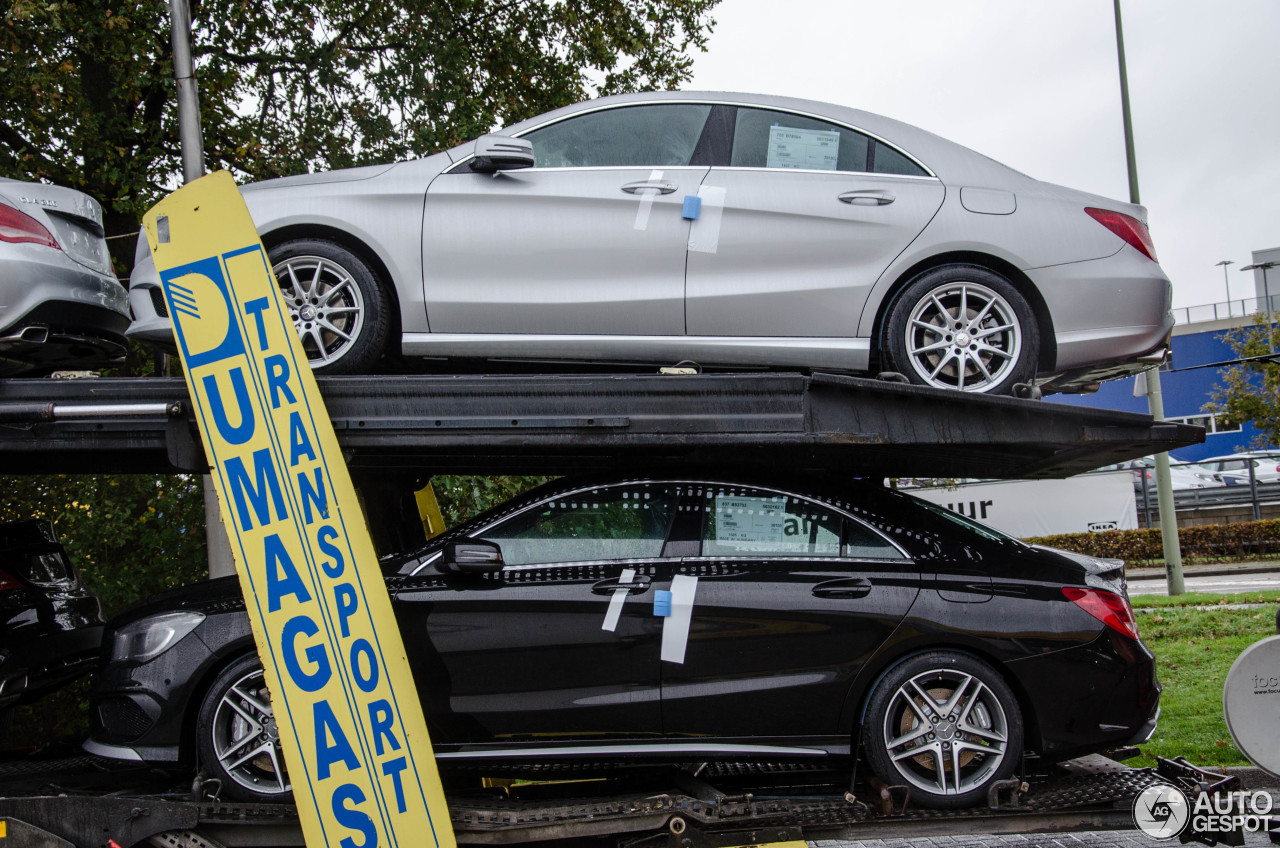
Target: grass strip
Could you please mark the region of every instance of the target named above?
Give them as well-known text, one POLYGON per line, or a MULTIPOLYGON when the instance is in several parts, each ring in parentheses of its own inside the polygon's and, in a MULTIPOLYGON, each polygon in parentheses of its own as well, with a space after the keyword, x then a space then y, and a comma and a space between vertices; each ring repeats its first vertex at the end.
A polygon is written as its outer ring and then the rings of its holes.
POLYGON ((1229 594, 1207 593, 1186 593, 1177 596, 1151 595, 1132 596, 1130 600, 1135 609, 1182 607, 1222 606, 1234 604, 1273 604, 1280 603, 1280 590, 1265 590, 1229 594))

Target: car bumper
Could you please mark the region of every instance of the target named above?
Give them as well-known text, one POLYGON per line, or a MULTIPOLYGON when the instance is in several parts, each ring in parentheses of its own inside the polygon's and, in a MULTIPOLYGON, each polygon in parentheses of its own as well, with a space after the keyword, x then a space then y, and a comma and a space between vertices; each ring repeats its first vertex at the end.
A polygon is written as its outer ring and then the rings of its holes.
POLYGON ((130 319, 127 293, 115 277, 86 268, 59 251, 38 245, 7 245, 0 263, 4 270, 0 281, 0 374, 12 374, 38 367, 103 365, 121 360, 125 352, 123 336, 130 319))
POLYGON ((1145 370, 1163 359, 1162 348, 1167 348, 1173 325, 1171 283, 1161 267, 1127 246, 1108 258, 1033 269, 1026 272, 1041 294, 1053 322, 1054 360, 1048 371, 1059 376, 1055 386, 1081 385, 1145 370))

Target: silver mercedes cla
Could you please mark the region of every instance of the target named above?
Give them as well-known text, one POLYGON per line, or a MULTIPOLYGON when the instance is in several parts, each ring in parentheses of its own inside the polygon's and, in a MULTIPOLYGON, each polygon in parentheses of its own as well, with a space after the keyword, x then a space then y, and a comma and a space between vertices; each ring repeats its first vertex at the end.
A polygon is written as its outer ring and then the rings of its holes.
MULTIPOLYGON (((998 394, 1084 390, 1163 361, 1173 321, 1170 282, 1157 263, 1144 208, 1040 182, 918 128, 845 107, 787 98, 721 93, 668 92, 621 95, 562 108, 425 159, 266 181, 242 189, 314 368, 331 373, 367 373, 386 357, 662 364, 690 361, 709 368, 791 368, 896 373, 919 385, 998 394)), ((164 294, 144 248, 131 282, 132 336, 172 345, 164 294)))
POLYGON ((0 376, 46 372, 56 368, 89 369, 122 362, 126 351, 124 336, 130 317, 126 292, 114 275, 104 236, 101 207, 94 199, 77 190, 44 184, 0 178, 0 376))

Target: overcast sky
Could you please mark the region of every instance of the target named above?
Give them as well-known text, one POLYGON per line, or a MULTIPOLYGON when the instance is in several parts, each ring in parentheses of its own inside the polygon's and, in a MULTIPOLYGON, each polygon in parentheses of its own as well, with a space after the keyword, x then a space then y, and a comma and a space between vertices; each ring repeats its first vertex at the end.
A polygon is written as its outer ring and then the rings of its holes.
MULTIPOLYGON (((724 0, 714 13, 717 23, 707 53, 697 56, 689 89, 741 91, 805 97, 864 109, 909 122, 972 148, 1036 178, 1124 200, 1128 199, 1112 0, 724 0)), ((1280 247, 1280 0, 1121 0, 1140 188, 1161 264, 1174 283, 1175 308, 1225 300, 1222 258, 1236 261, 1228 270, 1231 298, 1253 297, 1253 272, 1240 273, 1252 250, 1280 247)))

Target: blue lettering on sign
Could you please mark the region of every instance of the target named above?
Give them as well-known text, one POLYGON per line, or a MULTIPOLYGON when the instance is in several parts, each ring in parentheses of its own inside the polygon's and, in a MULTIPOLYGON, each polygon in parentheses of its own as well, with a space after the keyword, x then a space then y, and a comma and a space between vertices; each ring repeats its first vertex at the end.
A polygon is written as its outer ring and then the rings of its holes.
POLYGON ((316 533, 317 544, 323 553, 333 559, 320 564, 328 577, 335 578, 341 576, 345 563, 341 550, 332 542, 340 537, 338 531, 330 525, 322 525, 316 533))
POLYGON ((335 819, 343 826, 361 833, 363 840, 358 844, 350 837, 344 837, 340 842, 341 848, 374 848, 377 841, 377 833, 373 823, 369 816, 358 810, 347 807, 346 802, 350 801, 357 805, 363 803, 366 799, 362 789, 352 784, 344 784, 336 789, 332 796, 332 808, 335 819))
POLYGON ((264 538, 264 553, 267 563, 266 573, 267 583, 268 607, 269 612, 280 611, 284 596, 294 595, 301 604, 311 600, 311 596, 278 534, 273 533, 264 538))
POLYGON ((330 768, 340 762, 349 770, 360 770, 360 764, 336 717, 327 701, 314 702, 313 709, 315 732, 315 750, 317 754, 317 779, 322 780, 330 778, 330 768), (331 737, 334 744, 328 743, 331 737))
POLYGON ((302 503, 305 525, 313 524, 313 505, 317 510, 321 518, 329 518, 329 511, 322 474, 322 469, 316 468, 313 472, 313 480, 309 480, 304 473, 298 473, 297 478, 299 494, 302 503))
POLYGON ((323 643, 313 644, 305 649, 305 658, 316 666, 316 670, 310 673, 304 672, 299 664, 296 644, 298 635, 314 636, 319 633, 319 627, 306 615, 298 615, 288 621, 282 630, 282 641, 285 649, 284 661, 291 678, 300 689, 307 692, 318 692, 328 681, 333 672, 323 643))
POLYGON ((230 425, 225 404, 222 398, 221 390, 216 374, 206 375, 202 381, 206 391, 216 427, 223 438, 229 443, 235 445, 246 443, 252 438, 256 424, 242 367, 235 367, 228 374, 232 387, 240 420, 239 424, 235 426, 230 425))
POLYGON ((271 448, 267 447, 253 452, 254 481, 250 482, 242 457, 230 457, 223 463, 227 476, 227 487, 235 503, 241 528, 244 532, 253 529, 254 525, 248 507, 252 505, 256 518, 261 526, 272 522, 267 499, 269 495, 276 512, 276 520, 284 521, 287 517, 283 494, 272 457, 271 448))

